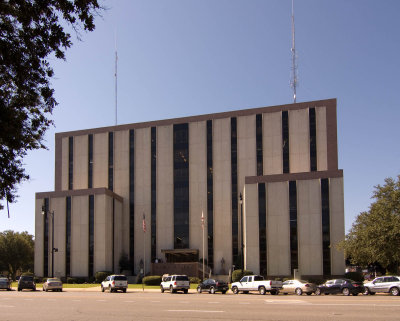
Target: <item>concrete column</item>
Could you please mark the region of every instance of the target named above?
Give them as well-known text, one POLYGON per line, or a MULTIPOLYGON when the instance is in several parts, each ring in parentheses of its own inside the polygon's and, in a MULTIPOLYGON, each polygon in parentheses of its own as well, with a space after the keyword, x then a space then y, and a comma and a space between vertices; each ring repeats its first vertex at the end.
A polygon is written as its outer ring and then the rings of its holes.
POLYGON ((74 136, 73 161, 73 190, 80 189, 88 189, 88 135, 83 135, 79 136, 74 136))
POLYGON ((330 221, 330 233, 331 255, 331 275, 343 275, 345 271, 345 263, 344 256, 343 252, 336 250, 335 246, 339 241, 343 240, 345 236, 344 215, 344 199, 343 178, 331 178, 329 188, 330 221))
POLYGON ((190 248, 195 249, 199 249, 199 258, 203 257, 207 258, 208 251, 207 242, 207 169, 207 132, 206 121, 189 123, 189 204, 189 240, 190 248), (203 254, 202 243, 203 237, 202 235, 203 231, 201 225, 201 215, 202 211, 205 219, 204 237, 205 239, 205 254, 203 254))
POLYGON ((120 230, 119 232, 121 241, 121 252, 127 255, 129 254, 129 130, 123 131, 114 131, 114 187, 113 189, 115 193, 124 198, 121 211, 120 230))
POLYGON ((310 172, 310 161, 309 118, 308 109, 301 109, 299 110, 290 110, 288 114, 289 114, 289 159, 290 173, 305 172, 310 172))
POLYGON ((108 188, 108 132, 104 133, 93 134, 93 188, 104 187, 108 188))
POLYGON ((214 208, 214 273, 221 273, 221 260, 224 259, 225 263, 225 274, 232 267, 232 229, 231 180, 231 139, 230 118, 223 119, 215 119, 213 122, 213 176, 214 208))
POLYGON ((88 235, 88 217, 89 211, 88 196, 86 195, 84 196, 76 196, 72 197, 71 226, 71 275, 78 277, 86 277, 88 274, 89 238, 88 235))
POLYGON ((264 113, 263 116, 263 167, 264 175, 280 174, 283 173, 283 167, 282 144, 282 116, 281 112, 275 112, 273 113, 264 113))
POLYGON ((323 171, 328 170, 327 157, 327 134, 326 111, 326 107, 316 107, 316 125, 317 159, 317 171, 323 171))
POLYGON ((61 141, 62 145, 61 150, 62 150, 61 167, 61 176, 62 174, 61 181, 61 189, 64 190, 68 190, 68 180, 69 160, 69 137, 63 137, 61 141))
POLYGON ((158 126, 157 129, 157 257, 162 259, 163 255, 160 250, 174 248, 174 201, 173 194, 174 190, 173 177, 173 125, 167 126, 158 126))
POLYGON ((35 204, 35 239, 34 250, 35 248, 34 271, 36 276, 44 276, 44 267, 43 263, 44 257, 43 253, 44 251, 44 217, 41 212, 43 203, 44 203, 44 199, 36 199, 35 204))
POLYGON ((146 272, 150 272, 151 250, 151 127, 135 130, 135 265, 135 273, 139 273, 139 264, 140 260, 144 260, 144 248, 143 246, 144 238, 142 226, 143 214, 146 216, 146 224, 147 230, 145 234, 146 272))
POLYGON ((323 274, 322 260, 322 219, 321 196, 321 192, 320 179, 314 180, 301 180, 297 181, 297 209, 299 260, 299 271, 300 275, 312 275, 319 276, 323 274))
POLYGON ((258 184, 247 184, 244 188, 243 206, 244 218, 244 265, 245 269, 251 270, 256 274, 260 274, 259 242, 259 238, 258 193, 258 184))
POLYGON ((267 266, 268 264, 267 274, 271 276, 286 275, 290 275, 290 240, 289 217, 289 191, 288 182, 266 183, 267 201, 267 266))

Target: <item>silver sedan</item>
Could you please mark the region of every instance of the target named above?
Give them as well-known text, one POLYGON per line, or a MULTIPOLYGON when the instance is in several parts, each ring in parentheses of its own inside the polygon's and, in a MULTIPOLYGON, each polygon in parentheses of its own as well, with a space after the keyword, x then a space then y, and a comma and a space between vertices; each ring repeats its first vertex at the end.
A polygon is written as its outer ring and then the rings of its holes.
POLYGON ((43 291, 47 291, 46 292, 50 290, 55 291, 60 291, 61 293, 63 286, 61 280, 57 278, 48 278, 43 284, 43 291))
POLYGON ((315 292, 316 288, 316 284, 312 283, 302 280, 288 280, 284 282, 283 283, 283 288, 279 291, 284 294, 295 293, 298 295, 303 295, 301 294, 305 293, 308 295, 310 295, 315 292))
POLYGON ((12 290, 11 289, 11 282, 8 278, 4 277, 0 277, 0 289, 4 289, 8 291, 12 290))

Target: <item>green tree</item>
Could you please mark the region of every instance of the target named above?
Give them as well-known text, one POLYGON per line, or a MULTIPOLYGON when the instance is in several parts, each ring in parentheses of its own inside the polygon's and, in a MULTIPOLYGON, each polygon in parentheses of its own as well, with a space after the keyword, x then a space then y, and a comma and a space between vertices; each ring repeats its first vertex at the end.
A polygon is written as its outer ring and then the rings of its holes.
POLYGON ((365 266, 377 262, 389 272, 396 273, 400 263, 400 175, 398 175, 397 180, 390 178, 386 178, 384 186, 376 185, 372 198, 376 200, 371 204, 369 211, 360 213, 353 224, 351 229, 343 241, 338 244, 338 248, 344 250, 346 257, 350 259, 351 263, 365 266))
POLYGON ((9 230, 0 233, 0 268, 6 270, 12 277, 15 281, 15 277, 18 270, 22 272, 32 272, 34 265, 34 244, 33 235, 28 234, 28 232, 24 232, 20 233, 9 230))
POLYGON ((101 8, 96 0, 0 0, 0 148, 0 199, 11 203, 15 201, 17 191, 16 186, 21 182, 29 178, 23 167, 23 159, 29 150, 46 148, 43 143, 43 138, 46 131, 54 122, 50 119, 53 109, 57 104, 50 81, 54 73, 48 59, 54 57, 65 60, 65 50, 72 45, 71 36, 64 28, 74 29, 79 39, 79 30, 94 31, 94 18, 101 8))

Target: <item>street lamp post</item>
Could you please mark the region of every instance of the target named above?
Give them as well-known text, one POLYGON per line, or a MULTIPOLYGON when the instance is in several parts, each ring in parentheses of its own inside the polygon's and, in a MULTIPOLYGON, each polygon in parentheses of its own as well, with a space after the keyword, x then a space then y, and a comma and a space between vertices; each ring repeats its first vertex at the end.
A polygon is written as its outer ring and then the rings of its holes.
POLYGON ((240 207, 241 219, 241 261, 242 269, 244 269, 244 252, 243 229, 243 205, 242 207, 243 203, 242 193, 240 193, 239 198, 240 207))
MULTIPOLYGON (((47 214, 49 214, 51 218, 52 224, 52 229, 51 233, 52 237, 52 242, 51 257, 52 255, 51 262, 52 262, 51 265, 52 270, 51 277, 54 277, 54 253, 57 252, 58 252, 58 248, 55 248, 54 245, 54 210, 52 211, 47 211, 47 214)), ((42 215, 45 215, 46 213, 46 209, 44 205, 42 208, 42 215)))

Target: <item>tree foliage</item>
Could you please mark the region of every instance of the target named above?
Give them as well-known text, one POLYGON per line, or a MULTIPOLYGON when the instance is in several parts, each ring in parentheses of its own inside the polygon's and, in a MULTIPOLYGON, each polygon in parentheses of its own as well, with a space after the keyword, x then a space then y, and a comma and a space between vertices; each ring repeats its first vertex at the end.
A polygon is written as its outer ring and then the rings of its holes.
POLYGON ((0 271, 8 271, 9 275, 11 275, 14 280, 17 272, 17 271, 24 272, 29 271, 33 271, 34 263, 34 244, 33 235, 28 234, 28 232, 24 232, 20 233, 9 230, 0 233, 0 271))
POLYGON ((43 139, 45 132, 53 123, 50 117, 54 108, 57 104, 50 81, 54 73, 48 59, 54 57, 65 60, 65 51, 72 45, 71 36, 63 27, 68 26, 75 30, 78 36, 80 30, 93 31, 95 27, 94 19, 100 7, 97 0, 0 0, 0 149, 0 200, 6 200, 11 203, 15 201, 17 191, 16 187, 20 182, 29 178, 23 167, 23 159, 27 151, 44 148, 43 139))
POLYGON ((386 177, 384 186, 376 185, 372 198, 376 200, 371 205, 369 211, 360 213, 353 224, 351 229, 343 241, 338 244, 339 249, 344 249, 346 257, 350 259, 351 263, 366 266, 377 262, 388 271, 395 273, 400 264, 400 174, 396 180, 386 177))

